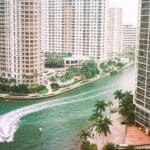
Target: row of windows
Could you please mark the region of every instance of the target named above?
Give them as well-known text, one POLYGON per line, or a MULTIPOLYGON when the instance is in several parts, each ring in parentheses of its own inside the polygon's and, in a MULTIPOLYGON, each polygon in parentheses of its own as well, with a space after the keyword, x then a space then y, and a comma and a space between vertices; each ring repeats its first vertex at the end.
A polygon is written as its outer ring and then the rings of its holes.
POLYGON ((143 125, 150 128, 150 114, 145 112, 142 110, 138 108, 136 108, 135 112, 136 116, 135 120, 136 118, 136 122, 137 121, 143 125))

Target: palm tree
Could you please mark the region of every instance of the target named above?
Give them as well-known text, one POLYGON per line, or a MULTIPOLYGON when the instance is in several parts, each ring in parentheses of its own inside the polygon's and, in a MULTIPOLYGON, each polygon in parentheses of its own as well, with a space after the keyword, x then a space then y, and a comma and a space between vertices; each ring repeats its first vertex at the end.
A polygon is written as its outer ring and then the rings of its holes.
POLYGON ((98 111, 94 109, 93 112, 92 116, 89 117, 89 121, 96 121, 101 118, 103 117, 101 112, 98 111))
POLYGON ((113 104, 111 100, 107 102, 107 106, 109 107, 110 116, 111 118, 111 107, 113 104))
POLYGON ((94 108, 92 116, 89 117, 89 121, 96 121, 102 118, 103 118, 103 114, 102 114, 106 109, 107 103, 103 100, 99 101, 97 101, 95 105, 95 110, 94 108))
POLYGON ((53 83, 55 83, 57 80, 55 76, 52 76, 49 80, 53 83))
POLYGON ((116 150, 116 148, 114 144, 112 143, 107 143, 107 145, 106 143, 102 149, 103 150, 116 150))
POLYGON ((106 117, 103 119, 101 119, 96 122, 95 127, 96 125, 96 130, 100 137, 101 134, 103 137, 106 136, 111 133, 110 128, 109 126, 112 125, 112 121, 106 117))
POLYGON ((134 122, 134 117, 135 117, 134 113, 135 107, 133 103, 133 96, 132 92, 128 91, 124 93, 124 96, 120 104, 119 113, 124 116, 127 120, 127 121, 132 122, 134 122))
POLYGON ((87 141, 87 138, 90 137, 90 132, 89 131, 81 130, 81 132, 80 137, 84 139, 84 141, 87 141))
POLYGON ((96 122, 96 130, 99 135, 102 135, 107 136, 109 132, 110 133, 111 133, 110 130, 109 126, 112 125, 112 121, 106 117, 103 119, 101 119, 96 122))
POLYGON ((115 99, 118 99, 119 101, 119 105, 120 107, 120 102, 124 96, 124 92, 123 94, 122 90, 118 90, 114 92, 115 99))
POLYGON ((99 101, 97 101, 95 105, 96 109, 96 111, 99 111, 101 113, 105 111, 106 109, 107 103, 103 100, 99 101))

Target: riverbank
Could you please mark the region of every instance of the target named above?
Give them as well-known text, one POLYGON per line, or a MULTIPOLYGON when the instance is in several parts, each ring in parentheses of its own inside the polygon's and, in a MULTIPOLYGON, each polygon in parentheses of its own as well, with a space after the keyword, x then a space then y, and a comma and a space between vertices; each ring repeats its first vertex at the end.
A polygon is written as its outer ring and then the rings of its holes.
MULTIPOLYGON (((111 73, 108 73, 106 74, 102 76, 103 75, 98 75, 95 77, 91 79, 86 79, 73 84, 73 85, 68 86, 64 88, 62 88, 55 92, 47 94, 42 95, 38 94, 33 94, 26 96, 11 96, 7 94, 0 94, 0 99, 2 99, 6 101, 10 101, 10 100, 14 101, 19 100, 17 101, 22 100, 34 100, 45 99, 50 98, 61 95, 74 89, 78 88, 82 86, 84 86, 90 83, 94 82, 98 80, 103 79, 111 75, 109 74, 111 73)), ((126 65, 116 72, 119 72, 135 64, 132 63, 130 63, 126 65)))

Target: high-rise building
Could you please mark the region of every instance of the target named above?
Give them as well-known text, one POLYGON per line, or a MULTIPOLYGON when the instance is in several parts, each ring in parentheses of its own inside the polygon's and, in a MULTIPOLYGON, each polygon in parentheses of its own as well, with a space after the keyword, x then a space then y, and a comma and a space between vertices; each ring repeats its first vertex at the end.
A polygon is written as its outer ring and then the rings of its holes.
POLYGON ((105 60, 107 57, 106 43, 106 39, 105 35, 107 28, 106 29, 107 19, 107 0, 70 0, 49 0, 49 48, 50 48, 49 52, 54 53, 60 54, 69 53, 76 55, 82 55, 90 57, 93 59, 101 61, 105 60))
POLYGON ((118 54, 122 53, 122 8, 109 8, 108 17, 108 52, 109 58, 113 58, 118 54))
POLYGON ((137 39, 136 37, 137 33, 136 35, 137 31, 137 28, 132 25, 123 25, 122 30, 122 50, 125 51, 129 51, 133 50, 134 51, 136 47, 136 43, 137 39))
POLYGON ((43 71, 44 66, 43 51, 49 47, 45 45, 49 44, 48 43, 46 33, 49 31, 46 31, 47 27, 48 19, 48 9, 46 9, 48 6, 46 0, 1 0, 0 3, 0 76, 7 78, 15 78, 18 84, 22 83, 31 85, 32 84, 41 84, 41 74, 43 71))
POLYGON ((150 19, 150 1, 145 0, 141 0, 140 9, 141 10, 139 22, 140 22, 139 26, 139 37, 138 41, 139 41, 138 45, 137 64, 137 85, 134 102, 136 107, 135 111, 136 121, 136 122, 144 127, 150 131, 150 29, 150 23, 149 25, 150 19))

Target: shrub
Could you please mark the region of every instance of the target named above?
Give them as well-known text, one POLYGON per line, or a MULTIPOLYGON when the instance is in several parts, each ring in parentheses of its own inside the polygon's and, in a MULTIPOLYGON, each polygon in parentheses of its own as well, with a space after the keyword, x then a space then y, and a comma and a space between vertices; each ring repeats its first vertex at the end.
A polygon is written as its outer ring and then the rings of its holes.
POLYGON ((108 143, 104 145, 103 150, 116 150, 115 145, 112 143, 108 143))
POLYGON ((90 142, 88 141, 83 141, 81 145, 81 150, 98 150, 97 145, 95 144, 90 144, 90 142))
POLYGON ((135 150, 133 146, 128 146, 123 150, 135 150))
POLYGON ((118 66, 120 68, 124 66, 124 63, 120 62, 118 62, 117 64, 117 68, 118 66))
POLYGON ((115 66, 116 65, 116 61, 115 61, 110 60, 106 63, 110 66, 114 65, 115 66))
POLYGON ((30 93, 34 93, 39 92, 45 89, 46 87, 43 85, 39 85, 41 86, 36 86, 30 87, 29 91, 30 89, 30 93))
POLYGON ((0 88, 0 92, 5 93, 6 91, 6 93, 10 91, 11 89, 9 85, 1 85, 0 88))
POLYGON ((43 85, 41 85, 37 87, 37 92, 38 92, 45 89, 46 87, 43 85))
POLYGON ((51 87, 53 90, 54 91, 58 90, 59 88, 59 84, 57 83, 53 83, 52 82, 51 87))
POLYGON ((117 73, 117 71, 115 70, 113 71, 112 72, 111 70, 110 75, 113 75, 117 73))
POLYGON ((30 91, 28 87, 29 86, 25 84, 21 84, 17 86, 13 86, 11 89, 12 92, 15 93, 26 93, 24 94, 30 93, 30 91))
POLYGON ((88 61, 82 64, 81 72, 83 76, 84 75, 86 79, 88 79, 92 78, 96 76, 96 74, 99 74, 99 72, 97 64, 93 61, 88 61))

